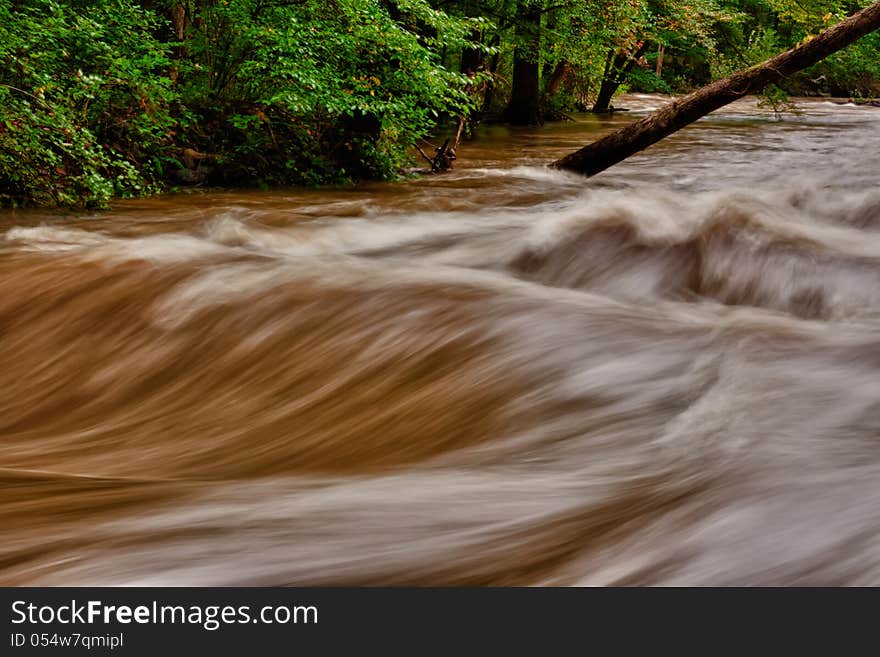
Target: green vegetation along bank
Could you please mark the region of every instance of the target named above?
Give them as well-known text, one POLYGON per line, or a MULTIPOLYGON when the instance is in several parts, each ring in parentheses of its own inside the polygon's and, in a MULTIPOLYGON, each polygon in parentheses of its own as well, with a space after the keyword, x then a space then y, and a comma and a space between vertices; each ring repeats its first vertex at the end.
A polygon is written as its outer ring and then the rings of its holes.
MULTIPOLYGON (((407 165, 414 146, 439 127, 489 120, 534 125, 572 111, 610 112, 619 91, 682 92, 759 61, 807 39, 870 1, 818 3, 812 0, 491 0, 487 2, 408 0, 90 0, 0 0, 0 205, 103 207, 113 197, 131 197, 194 184, 238 186, 313 185, 395 177, 407 165)), ((880 94, 880 37, 876 33, 766 93, 766 101, 778 105, 790 94, 824 94, 862 99, 880 94)))

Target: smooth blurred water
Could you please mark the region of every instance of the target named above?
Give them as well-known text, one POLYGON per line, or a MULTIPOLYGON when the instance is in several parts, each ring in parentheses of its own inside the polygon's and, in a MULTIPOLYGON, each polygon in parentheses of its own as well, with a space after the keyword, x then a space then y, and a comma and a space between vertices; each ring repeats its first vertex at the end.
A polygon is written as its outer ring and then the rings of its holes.
POLYGON ((21 212, 0 215, 0 521, 0 583, 12 584, 879 584, 880 574, 880 109, 805 99, 802 115, 779 117, 742 100, 589 181, 548 168, 545 164, 665 102, 656 96, 628 96, 620 102, 629 112, 530 129, 485 127, 461 147, 455 172, 413 181, 327 190, 201 192, 117 203, 108 214, 21 212))

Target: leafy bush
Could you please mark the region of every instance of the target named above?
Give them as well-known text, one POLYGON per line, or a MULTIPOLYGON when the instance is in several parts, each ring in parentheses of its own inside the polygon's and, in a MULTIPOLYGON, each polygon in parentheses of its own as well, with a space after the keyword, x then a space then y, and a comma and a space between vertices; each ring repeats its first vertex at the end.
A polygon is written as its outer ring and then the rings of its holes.
POLYGON ((629 89, 646 93, 659 93, 668 94, 672 93, 672 89, 669 84, 652 70, 648 69, 634 68, 629 75, 629 89))
POLYGON ((444 48, 461 48, 481 21, 450 17, 421 0, 304 0, 294 3, 271 0, 205 0, 194 4, 160 0, 150 3, 154 11, 133 0, 0 0, 0 195, 4 204, 52 204, 102 206, 113 196, 131 196, 151 191, 176 174, 192 174, 191 179, 228 184, 312 184, 394 176, 407 160, 408 149, 445 117, 467 114, 473 101, 467 92, 472 79, 442 67, 438 52, 444 48), (211 163, 197 171, 181 171, 188 152, 211 163))
POLYGON ((258 179, 275 183, 319 183, 364 178, 394 177, 407 158, 407 148, 437 125, 438 117, 468 113, 472 101, 466 92, 469 78, 444 68, 435 53, 437 44, 463 44, 471 23, 431 9, 423 0, 400 0, 396 4, 371 0, 304 1, 293 6, 274 6, 255 0, 235 0, 205 4, 194 22, 187 46, 194 63, 183 76, 184 97, 209 126, 197 146, 218 156, 218 175, 226 182, 258 179))
POLYGON ((88 11, 73 4, 54 0, 32 0, 14 9, 9 1, 0 3, 0 188, 0 203, 17 205, 38 203, 101 206, 112 196, 137 195, 156 188, 155 163, 164 155, 176 122, 169 109, 177 97, 168 78, 168 46, 158 42, 152 34, 158 23, 154 14, 127 0, 87 2, 88 11))

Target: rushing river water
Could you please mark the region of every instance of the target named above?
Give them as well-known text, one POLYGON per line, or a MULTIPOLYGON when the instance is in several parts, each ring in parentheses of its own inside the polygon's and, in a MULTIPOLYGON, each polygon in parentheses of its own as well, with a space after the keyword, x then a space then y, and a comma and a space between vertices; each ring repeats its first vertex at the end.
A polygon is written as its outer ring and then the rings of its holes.
POLYGON ((0 215, 0 584, 270 585, 291 584, 880 584, 880 109, 804 100, 804 115, 779 119, 743 100, 587 182, 544 165, 661 103, 655 98, 634 95, 618 102, 633 112, 528 130, 487 127, 460 149, 458 169, 444 176, 343 190, 203 193, 118 203, 110 213, 73 216, 19 212, 0 215))

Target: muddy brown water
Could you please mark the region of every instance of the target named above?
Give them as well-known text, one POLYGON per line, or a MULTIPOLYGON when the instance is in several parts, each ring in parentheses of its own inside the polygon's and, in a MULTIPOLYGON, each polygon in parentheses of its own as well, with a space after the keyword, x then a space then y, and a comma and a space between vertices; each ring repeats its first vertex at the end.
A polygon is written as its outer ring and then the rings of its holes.
POLYGON ((107 214, 11 212, 0 215, 0 583, 10 585, 560 584, 880 584, 880 109, 801 100, 803 115, 779 119, 747 98, 589 181, 547 168, 545 163, 660 105, 661 98, 631 95, 618 103, 632 112, 531 129, 488 127, 462 146, 456 171, 424 180, 317 191, 211 192, 120 202, 107 214))

